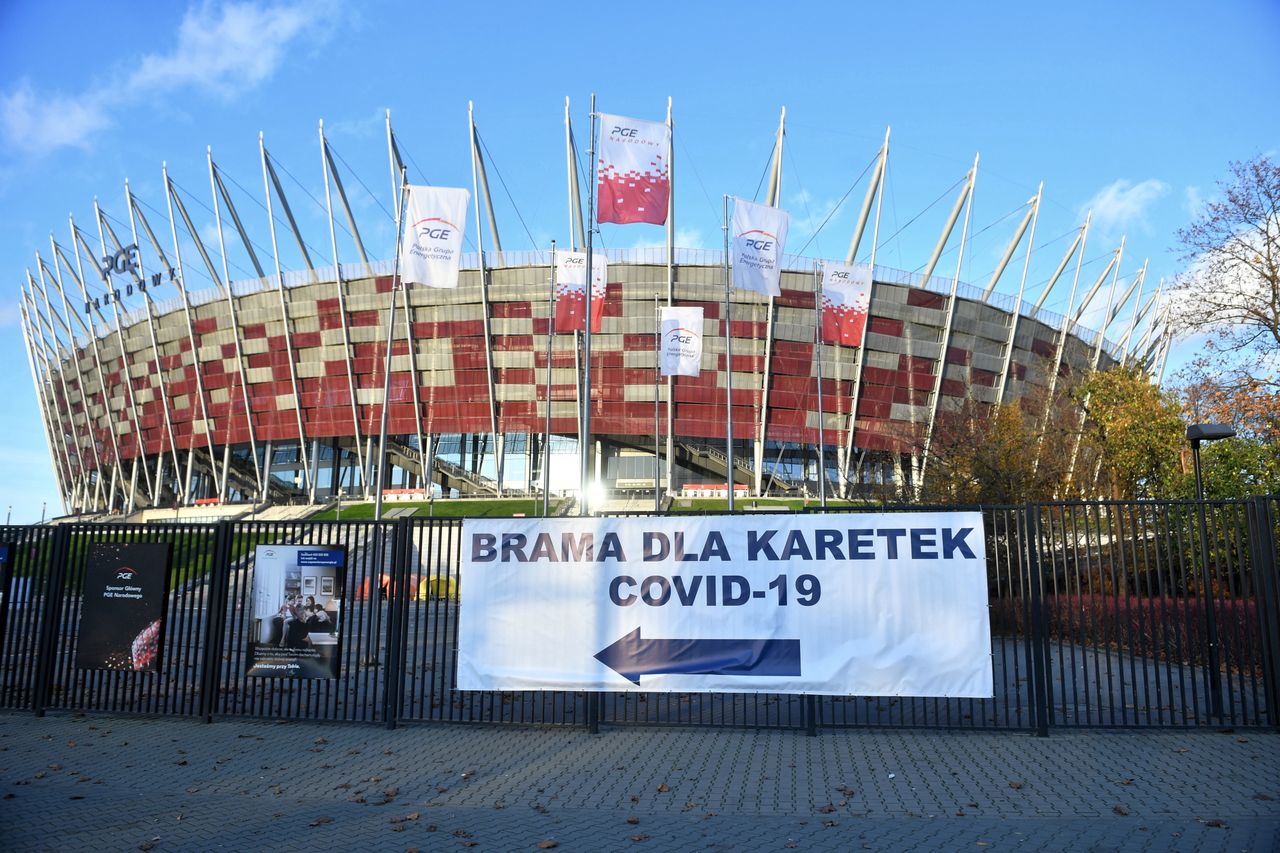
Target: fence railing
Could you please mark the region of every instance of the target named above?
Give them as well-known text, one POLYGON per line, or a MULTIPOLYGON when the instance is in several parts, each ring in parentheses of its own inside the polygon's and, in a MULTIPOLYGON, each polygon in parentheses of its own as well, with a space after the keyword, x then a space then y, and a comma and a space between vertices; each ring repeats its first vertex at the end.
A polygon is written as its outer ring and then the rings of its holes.
POLYGON ((340 720, 384 724, 443 721, 567 725, 711 725, 815 730, 820 727, 932 727, 1016 729, 1046 733, 1054 727, 1280 726, 1280 581, 1277 577, 1277 499, 1256 498, 1242 501, 1057 503, 983 509, 985 526, 994 695, 989 699, 686 693, 478 692, 456 690, 461 520, 402 518, 391 521, 240 521, 211 524, 117 525, 73 524, 0 528, 0 544, 11 543, 12 558, 0 589, 0 709, 97 711, 119 714, 340 720), (256 545, 345 545, 347 566, 338 615, 338 677, 327 680, 248 676, 248 647, 259 624, 252 595, 256 545), (173 566, 167 600, 166 638, 156 672, 82 670, 74 666, 90 543, 170 543, 173 566))

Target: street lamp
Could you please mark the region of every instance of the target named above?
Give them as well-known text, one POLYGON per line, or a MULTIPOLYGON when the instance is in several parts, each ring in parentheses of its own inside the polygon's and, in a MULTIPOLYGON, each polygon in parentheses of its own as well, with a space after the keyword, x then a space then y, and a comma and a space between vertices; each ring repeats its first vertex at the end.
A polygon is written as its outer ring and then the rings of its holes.
POLYGON ((1197 500, 1203 502, 1204 498, 1200 459, 1200 443, 1232 438, 1236 435, 1234 428, 1226 424, 1195 424, 1187 427, 1186 436, 1191 445, 1196 484, 1196 490, 1197 500))
POLYGON ((1205 603, 1205 615, 1208 650, 1207 662, 1211 713, 1221 719, 1222 713, 1221 682, 1218 658, 1218 643, 1213 595, 1209 575, 1208 535, 1200 457, 1200 443, 1232 438, 1237 433, 1229 424, 1195 424, 1187 427, 1186 436, 1191 444, 1196 485, 1197 508, 1200 538, 1200 551, 1205 603))

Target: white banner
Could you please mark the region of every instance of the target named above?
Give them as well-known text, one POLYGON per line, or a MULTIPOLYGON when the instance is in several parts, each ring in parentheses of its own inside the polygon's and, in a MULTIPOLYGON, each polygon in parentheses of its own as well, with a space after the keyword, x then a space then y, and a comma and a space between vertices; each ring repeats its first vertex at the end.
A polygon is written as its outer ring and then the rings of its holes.
POLYGON ((921 513, 534 519, 471 518, 464 520, 457 687, 466 690, 549 690, 786 692, 871 696, 992 697, 993 684, 982 514, 974 512, 921 513))
POLYGON ((596 168, 598 193, 597 220, 601 223, 637 223, 666 224, 670 190, 670 156, 671 134, 667 124, 600 113, 600 143, 596 168))
POLYGON ((400 277, 404 283, 418 283, 439 288, 456 288, 469 195, 465 189, 424 186, 409 186, 408 199, 405 211, 405 223, 400 252, 400 277))
POLYGON ((678 375, 699 376, 703 346, 703 307, 662 307, 660 311, 660 352, 659 356, 661 375, 666 376, 678 375))
POLYGON ((736 199, 733 213, 732 276, 734 288, 756 291, 767 296, 780 296, 780 267, 789 224, 789 215, 785 210, 736 199))

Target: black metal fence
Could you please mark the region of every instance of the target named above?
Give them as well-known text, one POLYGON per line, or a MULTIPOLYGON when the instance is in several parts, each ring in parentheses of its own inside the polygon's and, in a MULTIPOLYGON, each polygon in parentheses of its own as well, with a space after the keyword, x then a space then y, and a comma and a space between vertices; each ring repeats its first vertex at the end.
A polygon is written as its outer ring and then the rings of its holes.
POLYGON ((0 708, 41 712, 50 709, 201 718, 240 716, 395 723, 439 721, 569 725, 705 725, 815 730, 821 727, 941 727, 1015 729, 1046 733, 1053 727, 1280 726, 1280 580, 1277 576, 1278 499, 1256 498, 1242 501, 1057 503, 983 509, 985 524, 994 681, 992 699, 689 693, 481 692, 456 691, 461 521, 456 519, 136 525, 70 525, 0 528, 0 541, 15 545, 0 605, 0 708), (348 559, 339 617, 340 676, 333 679, 260 678, 247 675, 247 648, 253 625, 252 577, 255 545, 345 545, 348 559), (88 547, 91 542, 170 542, 174 564, 167 605, 166 641, 157 672, 82 670, 74 665, 88 547))

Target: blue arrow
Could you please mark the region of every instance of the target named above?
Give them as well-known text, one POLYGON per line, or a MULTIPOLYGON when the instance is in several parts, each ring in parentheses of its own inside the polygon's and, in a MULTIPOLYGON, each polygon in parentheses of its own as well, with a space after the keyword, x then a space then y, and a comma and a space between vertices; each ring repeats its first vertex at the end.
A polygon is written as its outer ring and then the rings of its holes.
POLYGON ((707 674, 741 676, 801 676, 801 653, 799 639, 642 639, 639 627, 594 655, 596 659, 637 685, 641 675, 670 674, 707 674))

